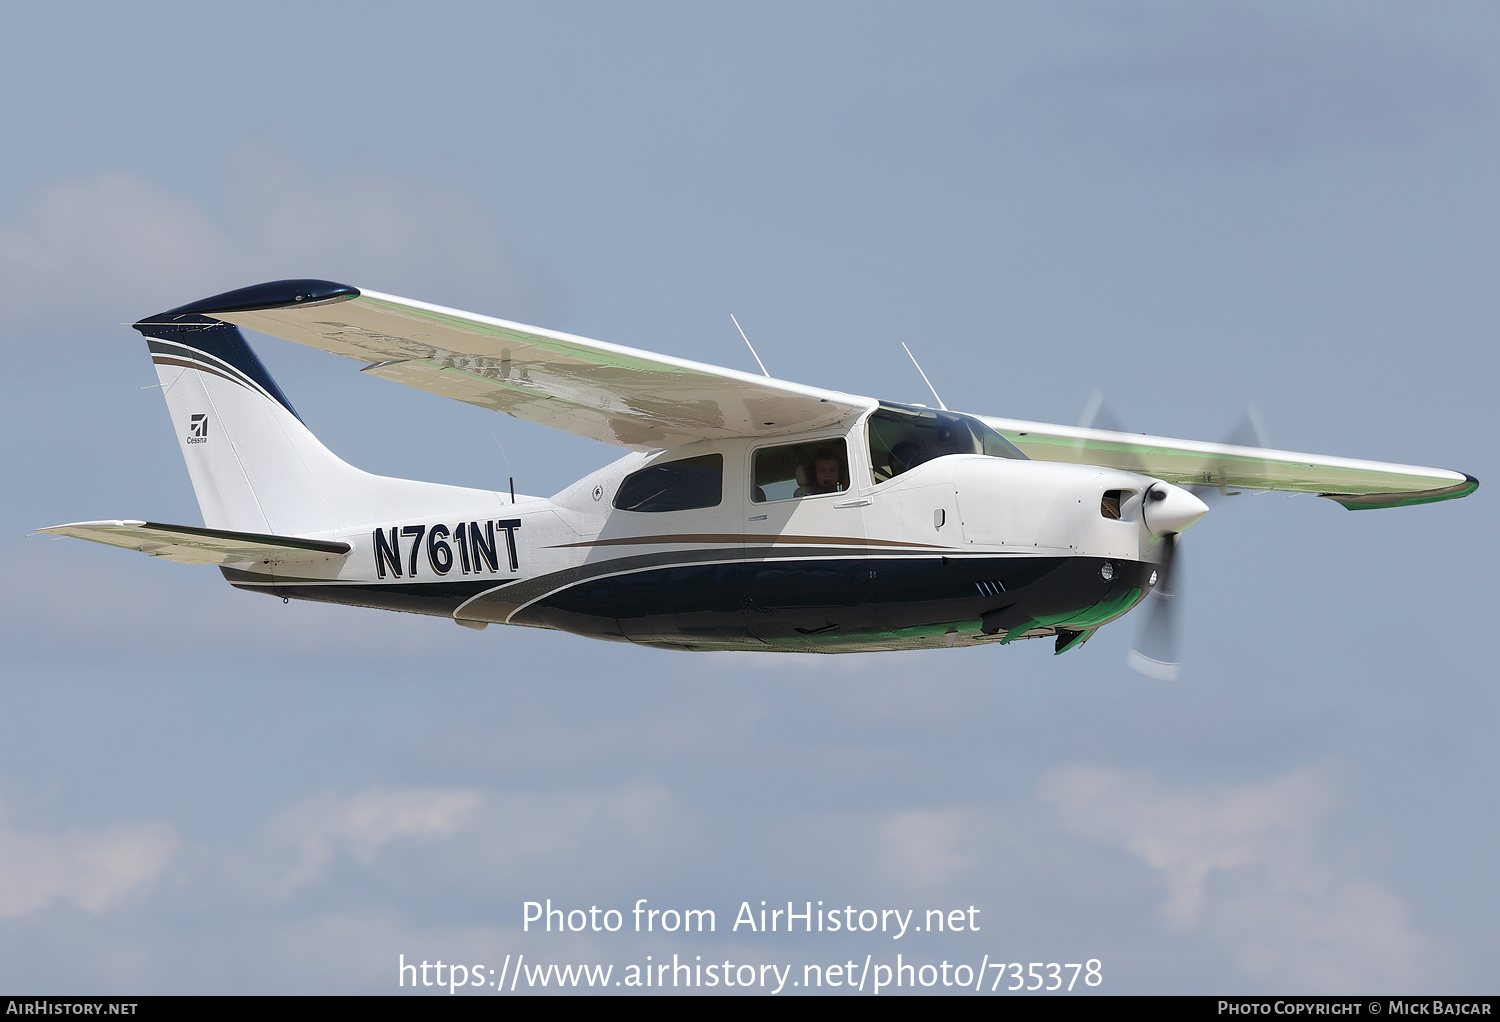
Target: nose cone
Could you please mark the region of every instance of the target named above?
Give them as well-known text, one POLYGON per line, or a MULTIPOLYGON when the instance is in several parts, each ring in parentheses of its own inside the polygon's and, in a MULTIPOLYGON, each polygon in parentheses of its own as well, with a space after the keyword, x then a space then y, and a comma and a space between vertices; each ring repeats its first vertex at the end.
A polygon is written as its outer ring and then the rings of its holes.
POLYGON ((1154 535, 1161 536, 1181 532, 1201 518, 1210 509, 1203 501, 1186 489, 1163 482, 1157 482, 1150 487, 1144 499, 1143 515, 1146 526, 1154 535))

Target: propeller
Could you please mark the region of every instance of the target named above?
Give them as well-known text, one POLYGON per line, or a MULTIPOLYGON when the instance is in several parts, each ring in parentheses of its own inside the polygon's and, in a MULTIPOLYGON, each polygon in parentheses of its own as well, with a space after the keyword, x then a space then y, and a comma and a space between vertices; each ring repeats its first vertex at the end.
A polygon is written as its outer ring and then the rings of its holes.
MULTIPOLYGON (((1258 408, 1254 403, 1250 403, 1221 442, 1225 445, 1260 451, 1270 448, 1271 444, 1268 432, 1258 408)), ((1244 456, 1240 455, 1221 463, 1217 468, 1218 485, 1196 486, 1190 487, 1195 493, 1211 505, 1222 498, 1240 495, 1240 491, 1229 489, 1228 480, 1235 472, 1237 467, 1241 470, 1260 467, 1264 463, 1253 460, 1247 462, 1244 456)))
MULTIPOLYGON (((1219 485, 1187 488, 1159 482, 1152 485, 1143 496, 1142 512, 1147 528, 1161 543, 1160 562, 1152 578, 1153 587, 1144 625, 1126 660, 1135 671, 1160 680, 1175 680, 1179 677, 1178 638, 1175 618, 1180 588, 1180 532, 1199 519, 1217 499, 1239 494, 1224 484, 1231 465, 1227 463, 1218 469, 1219 485)), ((1249 449, 1266 449, 1270 444, 1265 425, 1256 406, 1250 403, 1224 440, 1224 444, 1249 449)), ((1107 406, 1101 393, 1097 390, 1091 395, 1078 425, 1124 433, 1124 429, 1107 406)), ((1127 469, 1149 475, 1138 462, 1127 469)), ((1243 466, 1243 455, 1233 460, 1243 466)))
POLYGON ((1157 580, 1151 594, 1151 603, 1147 618, 1134 646, 1128 654, 1127 661, 1132 668, 1142 674, 1159 680, 1174 681, 1179 678, 1175 617, 1175 597, 1173 569, 1177 561, 1179 534, 1173 533, 1163 538, 1162 561, 1157 570, 1157 580))

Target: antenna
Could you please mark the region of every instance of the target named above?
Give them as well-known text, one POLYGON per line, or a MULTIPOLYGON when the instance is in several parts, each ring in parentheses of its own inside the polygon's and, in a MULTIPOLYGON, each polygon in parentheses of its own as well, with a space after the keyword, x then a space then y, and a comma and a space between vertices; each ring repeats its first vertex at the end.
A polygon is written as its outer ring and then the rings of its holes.
POLYGON ((770 377, 769 373, 745 334, 745 333, 734 316, 731 312, 731 318, 751 352, 762 372, 765 376, 770 377))
POLYGON ((901 345, 906 352, 936 400, 941 410, 948 411, 945 405, 916 359, 905 342, 901 342, 901 345))
MULTIPOLYGON (((509 470, 513 471, 508 459, 508 454, 495 433, 492 427, 486 424, 488 429, 500 450, 509 470)), ((511 504, 515 504, 514 479, 513 475, 509 476, 511 504)))

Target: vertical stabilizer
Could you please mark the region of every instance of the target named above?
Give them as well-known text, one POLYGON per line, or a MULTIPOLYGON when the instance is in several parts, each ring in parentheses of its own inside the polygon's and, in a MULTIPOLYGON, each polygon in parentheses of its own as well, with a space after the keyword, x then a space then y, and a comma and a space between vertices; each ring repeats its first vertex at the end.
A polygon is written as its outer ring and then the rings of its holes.
POLYGON ((498 493, 371 475, 340 460, 309 431, 235 325, 212 318, 212 313, 297 304, 326 304, 357 296, 358 290, 329 282, 300 280, 276 282, 221 295, 149 318, 134 325, 146 337, 206 527, 278 535, 302 535, 425 513, 430 509, 478 506, 504 502, 498 493))

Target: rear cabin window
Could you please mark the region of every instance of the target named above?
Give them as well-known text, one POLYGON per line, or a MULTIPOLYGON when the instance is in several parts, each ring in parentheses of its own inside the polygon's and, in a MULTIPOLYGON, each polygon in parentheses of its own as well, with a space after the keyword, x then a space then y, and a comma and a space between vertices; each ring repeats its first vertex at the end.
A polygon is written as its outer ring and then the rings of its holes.
POLYGON ((867 428, 874 481, 879 483, 900 475, 930 460, 952 454, 976 454, 1027 461, 1025 455, 996 431, 974 416, 932 409, 882 403, 869 419, 867 428))
POLYGON ((758 449, 754 454, 752 473, 752 501, 756 503, 785 499, 843 492, 849 489, 849 472, 846 442, 841 438, 758 449))
POLYGON ((612 504, 618 510, 641 512, 668 512, 713 507, 722 502, 723 458, 722 454, 712 454, 694 458, 655 464, 632 474, 623 481, 612 504))

